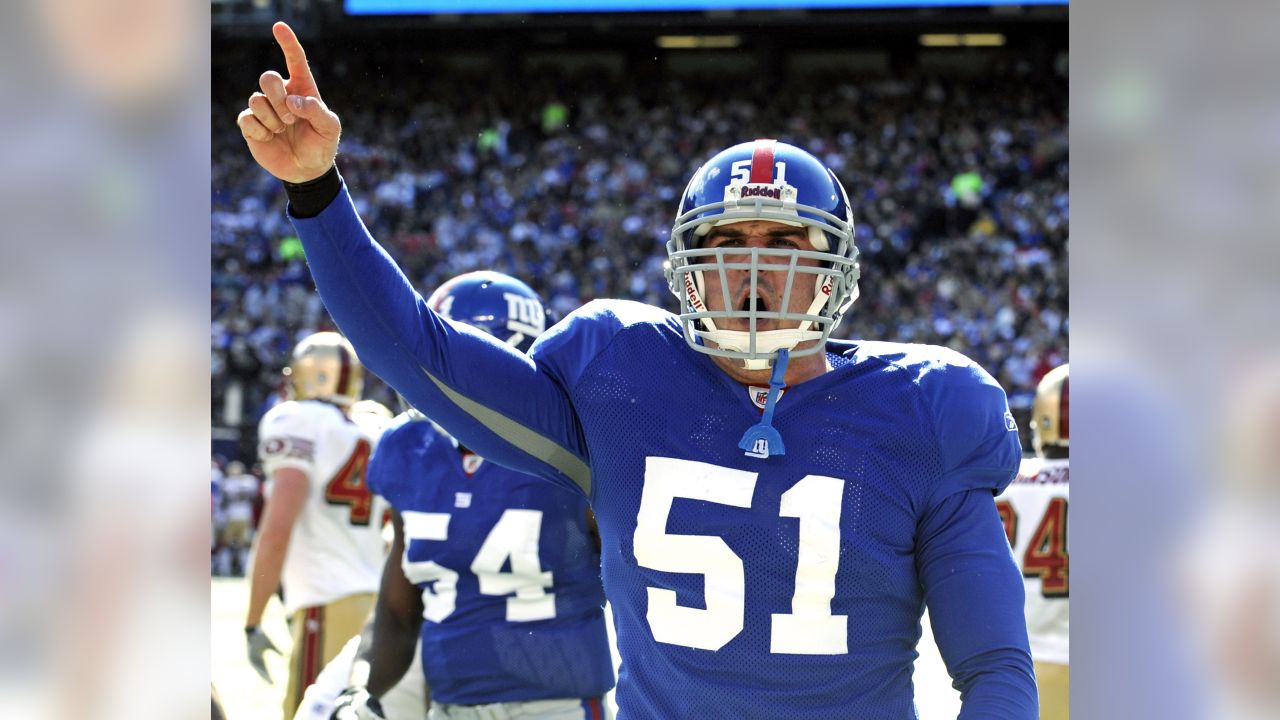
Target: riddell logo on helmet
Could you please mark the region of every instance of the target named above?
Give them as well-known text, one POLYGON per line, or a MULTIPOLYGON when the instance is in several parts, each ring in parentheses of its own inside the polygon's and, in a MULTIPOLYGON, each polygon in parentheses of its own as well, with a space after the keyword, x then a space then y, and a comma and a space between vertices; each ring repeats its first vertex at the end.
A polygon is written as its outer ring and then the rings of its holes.
POLYGON ((696 310, 700 312, 705 309, 699 295, 696 290, 691 274, 687 273, 684 276, 685 291, 691 305, 696 310))
POLYGON ((765 197, 773 199, 781 199, 782 188, 776 186, 759 184, 750 184, 743 187, 740 194, 740 198, 759 197, 765 197))

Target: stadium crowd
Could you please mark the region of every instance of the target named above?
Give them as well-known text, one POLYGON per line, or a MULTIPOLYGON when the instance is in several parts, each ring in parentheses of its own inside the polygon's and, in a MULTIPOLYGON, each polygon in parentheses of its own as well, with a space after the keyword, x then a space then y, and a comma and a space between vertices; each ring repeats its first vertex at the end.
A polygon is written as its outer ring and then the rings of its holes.
MULTIPOLYGON (((909 74, 867 79, 817 74, 785 81, 612 76, 599 71, 515 73, 502 77, 388 67, 376 58, 347 58, 323 69, 328 102, 342 117, 344 128, 339 164, 368 227, 425 294, 449 276, 486 267, 524 278, 544 297, 556 318, 597 297, 629 298, 676 309, 663 277, 663 252, 684 180, 715 150, 756 137, 775 137, 811 150, 836 171, 851 197, 862 259, 861 296, 835 336, 943 344, 973 357, 1002 382, 1017 413, 1028 408, 1037 382, 1047 370, 1068 360, 1068 129, 1065 78, 1018 64, 974 79, 909 74)), ((246 153, 234 119, 243 97, 214 103, 211 292, 214 426, 239 425, 250 432, 279 388, 280 372, 295 341, 331 325, 310 280, 299 243, 284 213, 285 193, 246 153)), ((371 379, 365 394, 395 408, 394 393, 371 379)))

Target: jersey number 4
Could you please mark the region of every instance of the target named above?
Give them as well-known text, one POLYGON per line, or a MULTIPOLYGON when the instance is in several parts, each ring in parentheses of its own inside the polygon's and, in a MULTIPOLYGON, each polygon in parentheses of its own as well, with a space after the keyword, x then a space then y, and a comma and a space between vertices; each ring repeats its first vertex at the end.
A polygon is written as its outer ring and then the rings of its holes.
MULTIPOLYGON (((718 650, 743 631, 745 602, 744 561, 719 536, 667 534, 667 523, 674 498, 685 498, 744 508, 750 507, 758 474, 694 461, 647 457, 645 479, 634 539, 634 551, 638 565, 663 572, 704 575, 706 609, 679 605, 674 590, 649 587, 647 620, 656 641, 713 651, 718 650)), ((840 518, 845 480, 808 474, 781 496, 780 516, 799 519, 798 558, 791 612, 771 615, 771 652, 780 654, 847 655, 847 616, 830 613, 840 554, 840 518)))
MULTIPOLYGON (((1057 497, 1050 500, 1043 516, 1022 556, 1021 564, 1024 577, 1041 579, 1041 594, 1047 598, 1061 598, 1069 596, 1069 557, 1067 547, 1067 518, 1068 502, 1066 498, 1057 497)), ((1010 546, 1017 550, 1017 531, 1019 518, 1012 504, 1005 499, 996 503, 1010 546)))
MULTIPOLYGON (((489 533, 469 568, 477 578, 481 594, 499 596, 514 595, 506 599, 506 619, 514 623, 555 618, 555 594, 546 592, 553 584, 552 572, 542 570, 538 552, 543 513, 539 510, 507 509, 489 533), (510 560, 510 573, 501 569, 510 560)), ((401 563, 406 577, 413 584, 432 583, 431 587, 423 589, 424 619, 439 623, 455 611, 459 572, 432 561, 411 561, 407 549, 412 540, 446 541, 451 514, 404 511, 402 515, 406 550, 401 563)))
POLYGON ((332 505, 345 505, 350 507, 349 518, 350 524, 356 526, 369 526, 372 512, 372 494, 366 483, 366 474, 371 451, 370 445, 365 439, 359 439, 351 455, 325 487, 325 500, 332 505))

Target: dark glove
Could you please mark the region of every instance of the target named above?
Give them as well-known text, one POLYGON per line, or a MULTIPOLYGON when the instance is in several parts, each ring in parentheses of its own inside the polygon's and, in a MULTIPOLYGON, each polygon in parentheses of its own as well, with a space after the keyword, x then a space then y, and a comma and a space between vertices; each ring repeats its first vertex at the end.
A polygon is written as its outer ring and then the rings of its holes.
POLYGON ((365 687, 349 687, 337 699, 334 711, 330 716, 330 720, 384 720, 385 716, 378 700, 370 695, 365 687))
POLYGON ((269 651, 281 654, 279 650, 259 626, 245 627, 248 657, 251 666, 268 684, 273 682, 265 663, 265 653, 269 651))

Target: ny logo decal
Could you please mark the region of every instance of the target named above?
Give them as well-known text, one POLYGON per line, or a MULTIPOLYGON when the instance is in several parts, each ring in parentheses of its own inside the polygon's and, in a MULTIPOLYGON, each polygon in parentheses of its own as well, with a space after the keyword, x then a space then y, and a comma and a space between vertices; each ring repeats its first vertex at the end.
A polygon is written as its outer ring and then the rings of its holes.
POLYGON ((767 439, 763 438, 757 438, 754 443, 752 449, 743 453, 747 456, 759 458, 769 458, 769 444, 767 439))

